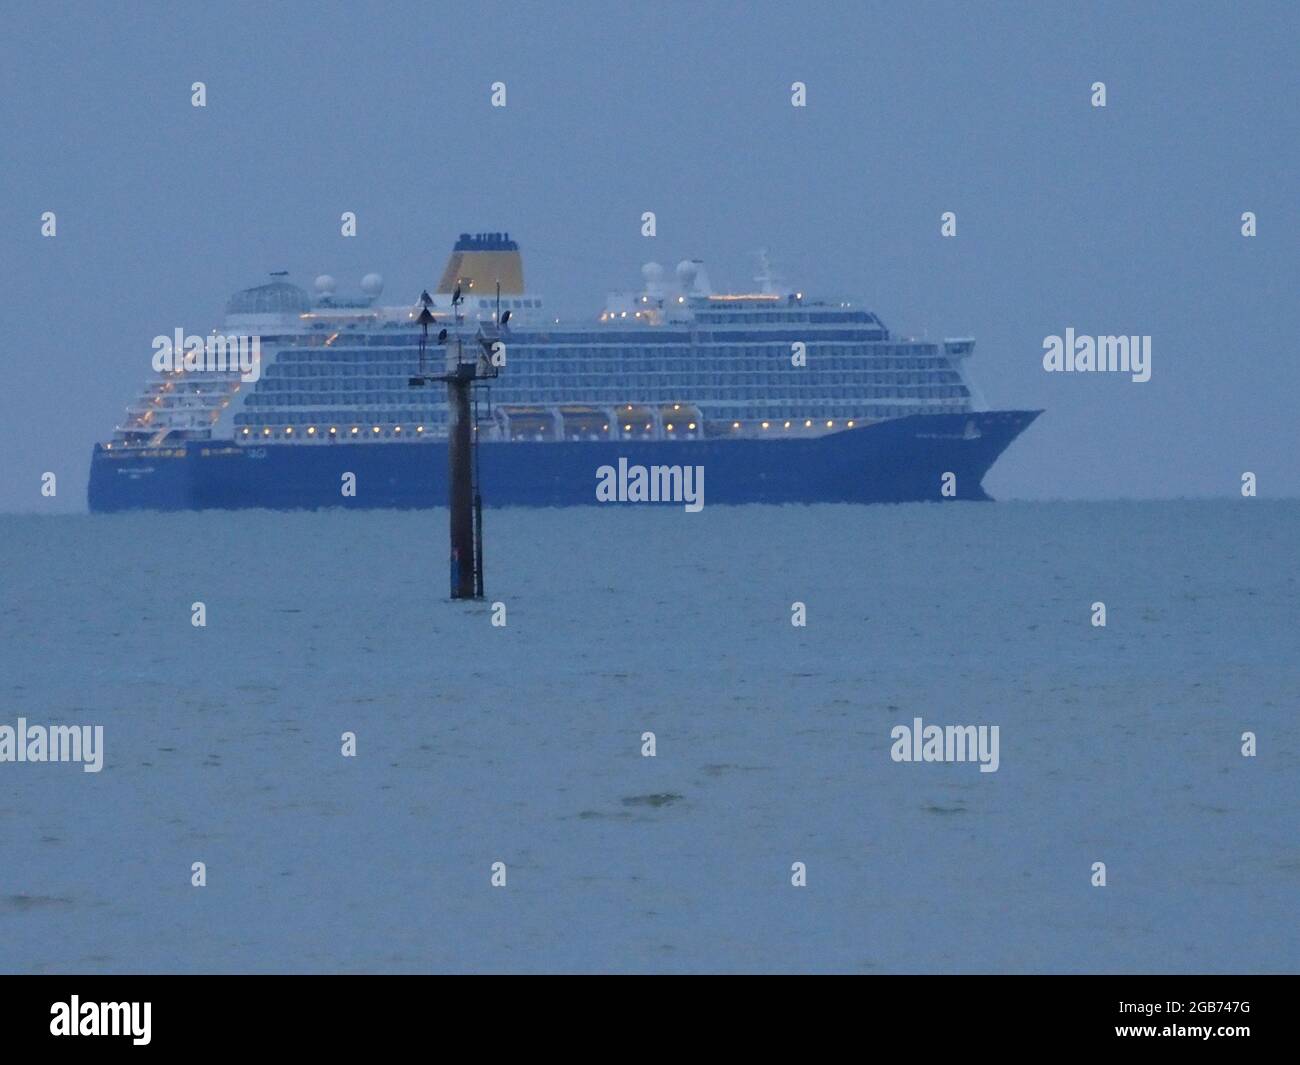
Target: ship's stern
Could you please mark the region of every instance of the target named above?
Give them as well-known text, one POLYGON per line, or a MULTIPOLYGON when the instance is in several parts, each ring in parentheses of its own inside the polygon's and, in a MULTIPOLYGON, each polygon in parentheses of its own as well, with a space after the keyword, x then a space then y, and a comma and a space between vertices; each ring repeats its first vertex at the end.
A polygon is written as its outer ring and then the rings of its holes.
POLYGON ((141 509, 175 511, 194 507, 193 464, 196 458, 190 445, 139 448, 112 444, 96 444, 93 449, 87 497, 89 510, 94 513, 141 509))

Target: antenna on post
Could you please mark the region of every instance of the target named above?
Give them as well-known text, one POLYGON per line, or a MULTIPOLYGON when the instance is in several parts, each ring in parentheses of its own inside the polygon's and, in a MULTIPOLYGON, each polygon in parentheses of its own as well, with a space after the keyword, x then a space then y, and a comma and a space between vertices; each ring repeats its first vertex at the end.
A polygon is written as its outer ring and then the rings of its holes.
MULTIPOLYGON (((434 323, 435 318, 431 311, 432 299, 426 290, 421 293, 420 301, 422 308, 421 312, 417 319, 422 328, 421 338, 419 348, 419 370, 421 375, 425 375, 425 360, 429 325, 434 323)), ((412 379, 411 384, 415 385, 415 379, 412 379)))

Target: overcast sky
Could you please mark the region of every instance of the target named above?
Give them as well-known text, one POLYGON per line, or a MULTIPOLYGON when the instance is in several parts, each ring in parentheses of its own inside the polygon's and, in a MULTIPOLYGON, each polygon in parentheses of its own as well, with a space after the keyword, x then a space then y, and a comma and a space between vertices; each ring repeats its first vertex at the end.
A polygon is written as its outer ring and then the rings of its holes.
POLYGON ((275 3, 11 5, 2 16, 0 212, 4 369, 0 510, 83 510, 89 459, 147 378, 154 335, 216 326, 229 293, 285 268, 300 285, 327 271, 348 291, 369 270, 385 276, 385 301, 404 302, 435 282, 459 232, 506 229, 522 246, 528 287, 570 316, 596 313, 607 290, 637 284, 641 262, 704 258, 715 288, 751 288, 756 250, 764 247, 792 286, 860 298, 898 332, 977 337, 972 371, 990 406, 1047 409, 984 482, 1002 498, 1237 496, 1243 470, 1258 474, 1260 496, 1299 495, 1297 194, 1300 4, 906 4, 696 3, 368 4, 275 3), (1072 327, 1080 334, 1150 334, 1153 378, 1044 373, 1043 338, 1072 327), (59 474, 58 500, 40 498, 42 472, 59 474), (358 237, 340 236, 341 212, 358 213, 358 237), (658 237, 640 236, 640 215, 657 212, 658 237), (807 108, 791 107, 791 82, 807 83, 807 108), (957 237, 940 237, 942 212, 957 212, 957 237), (490 84, 506 82, 507 107, 490 107, 490 84), (207 108, 191 107, 192 82, 207 83, 207 108), (40 236, 42 212, 57 213, 57 237, 40 236), (1242 212, 1256 212, 1258 237, 1241 236, 1242 212), (1106 83, 1107 107, 1090 106, 1093 82, 1106 83))

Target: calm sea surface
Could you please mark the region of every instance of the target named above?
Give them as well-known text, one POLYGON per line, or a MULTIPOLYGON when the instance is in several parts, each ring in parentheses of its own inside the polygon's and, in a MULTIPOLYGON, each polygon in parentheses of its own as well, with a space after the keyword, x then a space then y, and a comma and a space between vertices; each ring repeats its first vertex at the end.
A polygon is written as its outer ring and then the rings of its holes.
POLYGON ((487 600, 505 603, 506 626, 492 626, 490 605, 447 601, 446 512, 0 517, 0 723, 103 725, 105 766, 0 763, 0 971, 1300 971, 1300 624, 1297 602, 1300 502, 743 507, 487 512, 487 600), (890 729, 919 717, 927 724, 999 725, 1000 767, 892 762, 890 729), (190 886, 193 862, 206 862, 207 887, 190 886), (357 757, 340 756, 342 733, 356 733, 357 757), (791 887, 792 863, 806 864, 807 887, 791 887), (505 862, 507 886, 490 885, 492 863, 505 862), (657 756, 641 757, 642 733, 655 733, 657 756), (1096 601, 1107 604, 1106 628, 1089 623, 1096 601), (1107 886, 1092 887, 1092 863, 1105 862, 1107 886), (806 604, 807 627, 791 626, 794 602, 806 604), (1257 735, 1258 756, 1242 757, 1245 731, 1257 735), (207 627, 191 625, 193 603, 205 604, 207 627))

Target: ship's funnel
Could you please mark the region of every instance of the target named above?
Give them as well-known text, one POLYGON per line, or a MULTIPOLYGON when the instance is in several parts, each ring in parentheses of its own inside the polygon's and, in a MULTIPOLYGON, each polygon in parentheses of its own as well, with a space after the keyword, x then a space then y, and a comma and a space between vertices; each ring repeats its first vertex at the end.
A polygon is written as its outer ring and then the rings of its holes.
POLYGON ((517 243, 509 239, 508 233, 481 233, 473 235, 461 234, 454 247, 437 289, 439 294, 452 294, 459 285, 466 297, 472 292, 486 296, 495 296, 497 282, 503 295, 521 295, 524 291, 522 263, 517 243))

